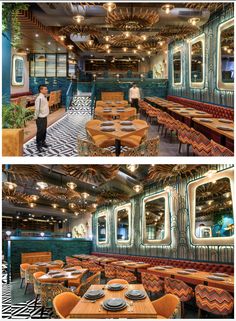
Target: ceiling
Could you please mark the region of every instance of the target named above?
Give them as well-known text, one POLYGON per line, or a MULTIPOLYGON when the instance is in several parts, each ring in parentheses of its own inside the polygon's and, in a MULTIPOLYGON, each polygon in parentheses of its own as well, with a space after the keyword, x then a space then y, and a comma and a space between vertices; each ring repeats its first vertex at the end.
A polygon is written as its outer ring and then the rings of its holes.
POLYGON ((97 58, 108 56, 112 56, 120 58, 129 56, 139 58, 146 55, 153 55, 166 49, 169 42, 178 39, 183 39, 198 31, 200 27, 208 21, 211 13, 222 8, 222 3, 213 4, 209 3, 202 4, 194 3, 183 3, 179 2, 174 4, 175 7, 167 14, 161 7, 166 3, 134 3, 130 2, 116 3, 116 8, 110 13, 103 8, 103 3, 82 3, 78 2, 62 3, 50 2, 52 3, 30 3, 28 15, 22 13, 17 16, 21 22, 22 36, 22 48, 28 48, 28 52, 64 52, 68 51, 68 45, 74 45, 72 51, 81 56, 90 57, 92 53, 97 58), (195 27, 188 20, 197 16, 200 20, 195 27), (79 14, 84 20, 79 23, 73 18, 79 14), (58 37, 63 35, 67 37, 63 41, 58 37), (122 48, 128 47, 126 51, 122 48), (92 43, 87 42, 92 39, 92 43), (109 49, 106 45, 110 45, 109 49))

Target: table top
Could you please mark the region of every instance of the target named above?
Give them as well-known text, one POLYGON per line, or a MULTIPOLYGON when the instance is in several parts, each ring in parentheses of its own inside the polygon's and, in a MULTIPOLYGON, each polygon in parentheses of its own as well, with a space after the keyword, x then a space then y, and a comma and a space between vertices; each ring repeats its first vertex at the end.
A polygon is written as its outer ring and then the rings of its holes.
POLYGON ((197 123, 210 129, 213 130, 213 131, 225 136, 226 137, 231 139, 234 140, 234 123, 232 120, 230 123, 226 122, 228 123, 221 122, 221 119, 215 118, 210 119, 211 122, 205 122, 198 118, 193 118, 192 120, 197 123), (231 129, 232 129, 232 131, 224 130, 217 128, 220 127, 225 127, 231 129))
POLYGON ((190 118, 212 118, 213 116, 213 115, 202 111, 196 110, 198 109, 183 107, 184 108, 174 107, 172 105, 172 107, 168 109, 173 113, 177 114, 183 117, 190 118))
POLYGON ((122 105, 122 108, 124 108, 124 111, 120 112, 119 111, 117 107, 110 107, 112 110, 108 112, 106 112, 104 111, 104 107, 96 107, 95 110, 95 115, 112 116, 123 116, 127 114, 132 115, 136 114, 136 109, 132 107, 123 107, 122 105))
POLYGON ((133 301, 133 307, 128 306, 128 307, 121 311, 115 312, 107 311, 101 306, 102 302, 110 298, 120 298, 125 299, 130 304, 130 300, 125 297, 125 293, 129 290, 141 290, 145 292, 143 285, 139 284, 128 284, 123 290, 119 291, 109 291, 107 288, 106 290, 104 285, 92 285, 88 290, 94 290, 103 289, 105 293, 105 296, 93 303, 83 297, 72 310, 70 313, 70 318, 106 318, 156 318, 157 314, 148 296, 143 300, 133 301))
POLYGON ((96 262, 103 263, 109 263, 118 261, 118 259, 114 258, 100 257, 97 258, 93 260, 96 262))
POLYGON ((132 123, 135 128, 135 130, 133 131, 122 131, 121 129, 123 126, 119 123, 122 121, 118 120, 113 120, 111 121, 115 124, 111 127, 115 127, 115 131, 110 132, 102 131, 100 126, 103 121, 96 121, 96 123, 94 123, 90 121, 90 124, 85 126, 88 131, 92 130, 90 131, 97 134, 97 133, 101 134, 118 139, 123 139, 121 138, 127 137, 131 135, 138 134, 142 133, 144 130, 149 128, 149 126, 146 121, 134 120, 133 119, 132 123))
POLYGON ((126 100, 117 101, 119 100, 110 101, 107 101, 99 100, 97 101, 96 102, 96 107, 100 106, 103 107, 101 106, 108 107, 119 107, 126 106, 128 105, 128 101, 126 100))
POLYGON ((84 259, 85 260, 97 258, 97 256, 84 254, 74 254, 76 255, 72 255, 72 257, 80 259, 84 259))
POLYGON ((173 107, 183 107, 183 105, 172 101, 167 100, 157 97, 146 97, 147 100, 154 103, 159 105, 160 106, 166 108, 175 106, 173 107))
POLYGON ((39 276, 39 281, 42 282, 50 283, 51 282, 62 282, 66 280, 76 280, 80 278, 88 269, 84 269, 73 267, 77 270, 81 272, 80 274, 72 274, 72 271, 66 271, 63 269, 57 269, 61 271, 57 273, 63 273, 64 275, 63 277, 55 278, 52 277, 52 275, 46 274, 40 277, 39 276))
POLYGON ((112 262, 111 264, 124 267, 131 270, 133 269, 146 268, 150 267, 150 264, 144 262, 142 263, 137 262, 133 261, 115 261, 117 262, 112 262))
POLYGON ((32 265, 36 267, 48 269, 51 268, 56 268, 61 266, 61 264, 57 263, 59 264, 53 264, 50 262, 40 262, 40 264, 37 264, 37 262, 32 264, 32 265))
POLYGON ((173 276, 177 279, 181 279, 187 283, 194 284, 203 284, 205 283, 210 286, 221 288, 225 289, 231 292, 234 292, 234 276, 230 275, 228 276, 230 277, 223 277, 225 281, 220 281, 216 280, 208 279, 209 276, 213 276, 213 273, 209 272, 202 271, 192 272, 189 274, 181 274, 177 272, 182 271, 186 270, 183 268, 175 268, 175 267, 163 270, 157 270, 156 268, 161 266, 156 266, 154 267, 148 268, 147 271, 150 271, 163 277, 168 276, 170 277, 173 276))

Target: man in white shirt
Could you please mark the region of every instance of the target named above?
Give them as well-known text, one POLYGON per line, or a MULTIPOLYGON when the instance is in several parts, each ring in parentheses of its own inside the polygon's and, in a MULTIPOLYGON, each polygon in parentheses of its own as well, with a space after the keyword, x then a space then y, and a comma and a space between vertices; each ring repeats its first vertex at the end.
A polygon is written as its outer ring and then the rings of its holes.
POLYGON ((35 117, 37 129, 36 140, 37 148, 39 152, 42 152, 42 147, 48 148, 47 147, 49 146, 46 144, 47 124, 47 117, 49 114, 49 108, 48 101, 46 96, 48 92, 47 86, 45 85, 40 85, 39 88, 39 94, 35 101, 35 117))
POLYGON ((139 107, 140 94, 140 90, 136 85, 136 83, 133 83, 133 86, 130 88, 129 93, 129 102, 131 103, 131 107, 135 107, 138 113, 139 107))

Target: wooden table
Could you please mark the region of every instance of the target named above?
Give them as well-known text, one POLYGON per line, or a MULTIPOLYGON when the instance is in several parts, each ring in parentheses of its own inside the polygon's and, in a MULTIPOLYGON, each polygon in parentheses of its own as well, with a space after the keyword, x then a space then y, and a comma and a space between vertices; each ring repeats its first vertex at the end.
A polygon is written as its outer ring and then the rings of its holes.
POLYGON ((173 107, 171 108, 169 108, 169 113, 174 117, 185 123, 190 127, 194 126, 193 125, 193 118, 212 118, 213 116, 214 115, 192 108, 185 107, 181 108, 173 107))
POLYGON ((168 108, 169 107, 178 107, 182 108, 185 107, 181 104, 171 101, 166 100, 158 97, 146 97, 145 99, 150 102, 153 103, 158 106, 164 109, 168 108))
POLYGON ((209 272, 201 271, 199 271, 192 273, 184 275, 185 274, 179 274, 178 271, 182 271, 185 269, 181 268, 174 268, 170 269, 160 270, 155 269, 157 266, 154 267, 149 268, 146 270, 156 274, 157 274, 161 277, 170 277, 182 280, 187 283, 196 285, 199 284, 203 284, 207 285, 224 289, 230 292, 234 292, 234 276, 230 275, 229 277, 224 277, 225 281, 220 281, 208 279, 208 276, 212 276, 213 274, 209 272))
POLYGON ((123 107, 128 105, 129 104, 127 100, 123 100, 117 101, 119 100, 111 101, 107 101, 100 100, 96 101, 96 107, 123 107))
POLYGON ((38 268, 39 271, 42 271, 47 273, 50 269, 51 268, 55 268, 57 269, 58 268, 59 270, 61 265, 59 264, 51 264, 51 262, 41 262, 43 263, 39 265, 34 263, 33 265, 32 263, 33 266, 38 268))
POLYGON ((115 138, 116 157, 120 155, 121 147, 121 139, 123 139, 129 136, 134 135, 142 135, 144 136, 146 131, 149 127, 149 126, 146 121, 134 120, 133 119, 132 123, 136 130, 132 131, 122 131, 121 129, 122 125, 121 125, 119 120, 113 120, 115 130, 111 132, 102 131, 101 129, 101 125, 102 121, 97 121, 96 123, 92 123, 90 120, 91 125, 86 125, 86 128, 91 135, 102 134, 102 135, 106 135, 108 137, 115 138))
POLYGON ((98 258, 98 257, 93 255, 79 254, 74 254, 76 255, 72 255, 72 257, 82 260, 86 260, 98 258))
POLYGON ((40 282, 48 283, 65 282, 65 285, 68 286, 68 281, 72 280, 76 280, 82 277, 82 275, 88 271, 88 269, 83 269, 74 267, 77 268, 75 269, 81 272, 80 274, 72 274, 72 272, 66 271, 62 269, 57 273, 63 273, 64 275, 63 277, 57 278, 53 278, 52 275, 46 274, 38 278, 40 282))
POLYGON ((93 260, 98 263, 103 265, 104 264, 110 263, 118 261, 119 260, 115 258, 99 257, 93 260))
POLYGON ((98 319, 109 318, 133 318, 131 319, 140 318, 157 318, 157 314, 148 296, 144 300, 133 301, 132 312, 129 306, 122 311, 114 312, 107 311, 101 307, 101 303, 106 300, 110 298, 120 298, 125 299, 129 304, 130 300, 125 297, 125 293, 129 290, 141 290, 145 292, 143 285, 139 284, 128 284, 126 288, 120 291, 111 291, 104 289, 104 285, 93 285, 88 289, 93 290, 103 289, 105 292, 105 296, 94 303, 92 303, 84 298, 82 298, 72 310, 70 313, 70 318, 98 319))
POLYGON ((95 110, 95 115, 103 118, 108 120, 115 119, 119 119, 126 120, 130 117, 134 116, 136 113, 136 109, 132 107, 125 107, 123 111, 121 113, 117 107, 111 107, 111 111, 110 112, 106 112, 103 107, 96 107, 95 110))
POLYGON ((225 146, 233 151, 234 147, 234 122, 228 123, 221 122, 220 119, 214 118, 208 120, 212 122, 205 122, 198 118, 193 118, 193 127, 197 130, 201 132, 205 135, 210 139, 212 139, 217 142, 224 146, 225 146), (232 131, 222 130, 217 127, 226 127, 230 129, 232 129, 232 131))

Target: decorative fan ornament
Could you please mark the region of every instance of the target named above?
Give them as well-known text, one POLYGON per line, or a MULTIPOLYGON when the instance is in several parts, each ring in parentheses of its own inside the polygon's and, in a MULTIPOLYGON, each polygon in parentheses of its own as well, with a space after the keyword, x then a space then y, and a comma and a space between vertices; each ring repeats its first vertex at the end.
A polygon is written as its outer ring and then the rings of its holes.
POLYGON ((40 167, 36 165, 11 165, 9 169, 6 170, 4 167, 3 171, 6 173, 7 172, 13 178, 11 179, 15 180, 19 185, 20 183, 24 185, 26 182, 30 182, 40 180, 42 179, 42 176, 40 172, 40 167))
POLYGON ((189 25, 182 25, 178 26, 172 25, 166 25, 163 27, 161 27, 160 31, 155 35, 158 37, 162 37, 167 38, 173 41, 176 40, 181 40, 186 38, 190 35, 195 33, 198 29, 198 27, 197 26, 189 25))
POLYGON ((104 191, 100 193, 100 195, 98 199, 98 204, 100 204, 104 205, 120 203, 120 202, 129 200, 129 196, 127 194, 111 191, 104 191))
POLYGON ((119 165, 63 165, 63 167, 66 172, 66 174, 79 180, 85 183, 91 184, 96 186, 108 181, 116 177, 117 174, 119 169, 119 165))
POLYGON ((28 204, 27 195, 23 193, 18 192, 14 192, 14 194, 8 193, 8 192, 3 190, 2 193, 2 199, 8 201, 8 202, 13 204, 17 206, 26 206, 28 204))
POLYGON ((80 35, 82 36, 87 35, 93 38, 98 36, 101 35, 101 31, 99 31, 99 30, 86 25, 82 25, 76 24, 78 25, 68 25, 64 27, 59 30, 59 34, 76 35, 80 35))
POLYGON ((141 44, 143 40, 142 40, 141 36, 139 36, 135 34, 131 34, 128 38, 124 37, 124 35, 116 35, 112 37, 110 41, 113 47, 131 47, 135 47, 139 44, 141 44))
POLYGON ((209 10, 211 12, 216 11, 222 8, 223 4, 223 3, 220 2, 216 3, 211 3, 213 2, 208 3, 204 2, 200 3, 194 3, 190 2, 185 4, 186 8, 198 10, 209 10))
POLYGON ((82 51, 86 51, 99 52, 101 53, 106 51, 105 45, 99 44, 94 44, 90 45, 86 42, 87 43, 77 43, 77 45, 82 51))
POLYGON ((151 27, 159 21, 159 17, 158 13, 154 10, 134 8, 132 7, 133 8, 119 9, 115 10, 108 15, 106 19, 106 23, 110 24, 115 28, 119 29, 120 30, 133 31, 151 27))
POLYGON ((40 191, 40 193, 41 197, 47 200, 52 201, 55 203, 68 203, 72 202, 76 203, 81 199, 81 195, 80 193, 70 189, 68 189, 64 187, 54 185, 50 185, 49 187, 45 189, 40 191))
POLYGON ((161 52, 163 50, 163 46, 161 46, 159 41, 149 41, 151 42, 147 42, 142 44, 142 48, 145 50, 153 51, 157 52, 161 52))

